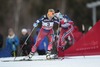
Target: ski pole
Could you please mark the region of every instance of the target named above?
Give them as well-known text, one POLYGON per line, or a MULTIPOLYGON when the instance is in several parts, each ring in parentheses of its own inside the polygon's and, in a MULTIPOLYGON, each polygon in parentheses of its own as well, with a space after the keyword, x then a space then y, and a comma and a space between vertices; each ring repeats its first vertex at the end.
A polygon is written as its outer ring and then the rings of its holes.
POLYGON ((33 31, 34 31, 35 27, 34 27, 27 38, 26 39, 24 43, 21 48, 21 50, 26 43, 27 45, 27 42, 33 31))
MULTIPOLYGON (((24 43, 20 49, 22 50, 22 49, 25 44, 28 44, 26 43, 29 38, 34 30, 35 28, 34 26, 32 30, 26 39, 24 43)), ((21 54, 22 51, 19 53, 21 54)), ((14 61, 16 58, 15 56, 14 61)))

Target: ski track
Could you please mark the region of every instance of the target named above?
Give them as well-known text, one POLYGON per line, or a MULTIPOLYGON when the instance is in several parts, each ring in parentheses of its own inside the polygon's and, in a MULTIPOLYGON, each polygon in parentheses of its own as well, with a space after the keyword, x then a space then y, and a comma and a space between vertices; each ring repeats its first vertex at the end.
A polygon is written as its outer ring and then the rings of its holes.
MULTIPOLYGON (((68 58, 61 60, 62 59, 58 60, 48 60, 44 61, 46 60, 40 61, 22 61, 8 62, 1 62, 1 61, 6 60, 13 60, 14 58, 15 57, 5 58, 0 58, 0 63, 0 67, 19 67, 17 66, 22 67, 100 67, 100 56, 90 56, 84 57, 80 56, 82 57, 74 57, 68 58)), ((44 56, 34 56, 33 59, 36 58, 34 59, 38 59, 41 58, 39 59, 43 58, 42 59, 46 57, 44 56)), ((17 57, 16 60, 23 58, 24 57, 17 57)))

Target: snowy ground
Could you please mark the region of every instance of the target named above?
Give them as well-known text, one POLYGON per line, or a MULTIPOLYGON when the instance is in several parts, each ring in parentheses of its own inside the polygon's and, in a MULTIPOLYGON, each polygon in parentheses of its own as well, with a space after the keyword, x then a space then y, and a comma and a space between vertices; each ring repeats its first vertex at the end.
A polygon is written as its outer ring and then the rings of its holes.
MULTIPOLYGON (((82 57, 84 56, 80 57, 79 56, 77 57, 73 57, 61 60, 50 60, 44 61, 46 60, 42 61, 24 61, 10 62, 1 62, 3 60, 13 60, 14 58, 13 57, 7 58, 0 58, 0 63, 0 67, 19 67, 17 66, 22 67, 100 67, 100 56, 88 56, 82 57)), ((33 59, 35 58, 36 59, 45 58, 45 56, 34 56, 33 59)), ((17 57, 16 60, 21 58, 23 57, 17 57)))

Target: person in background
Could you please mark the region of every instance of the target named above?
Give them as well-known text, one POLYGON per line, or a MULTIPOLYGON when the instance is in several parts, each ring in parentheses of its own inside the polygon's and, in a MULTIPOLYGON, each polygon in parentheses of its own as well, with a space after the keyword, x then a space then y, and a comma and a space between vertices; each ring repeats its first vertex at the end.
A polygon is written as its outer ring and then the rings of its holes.
POLYGON ((6 40, 6 43, 7 51, 10 52, 11 55, 15 57, 16 55, 17 57, 17 48, 19 44, 19 40, 17 36, 15 34, 12 28, 11 27, 8 31, 8 36, 6 40))
POLYGON ((22 35, 20 39, 20 46, 22 50, 22 54, 23 56, 27 56, 30 52, 31 50, 31 45, 32 47, 31 43, 31 40, 29 36, 29 38, 26 42, 25 44, 25 41, 27 38, 29 34, 28 33, 27 29, 23 28, 21 31, 22 35))
MULTIPOLYGON (((41 55, 45 55, 48 48, 48 38, 46 36, 41 42, 38 47, 37 50, 38 54, 41 55)), ((36 39, 40 30, 40 28, 37 28, 36 33, 37 34, 33 37, 34 39, 34 43, 36 43, 36 39)))
POLYGON ((0 49, 2 49, 3 43, 3 36, 4 35, 0 34, 0 49))

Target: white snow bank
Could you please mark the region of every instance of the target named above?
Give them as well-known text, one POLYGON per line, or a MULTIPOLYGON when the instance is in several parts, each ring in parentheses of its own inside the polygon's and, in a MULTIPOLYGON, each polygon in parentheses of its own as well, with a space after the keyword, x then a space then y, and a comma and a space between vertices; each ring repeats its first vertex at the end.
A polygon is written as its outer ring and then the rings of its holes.
MULTIPOLYGON (((51 60, 43 61, 24 61, 10 62, 1 62, 3 60, 13 60, 14 58, 15 57, 5 58, 0 58, 0 63, 0 67, 100 67, 100 56, 84 56, 86 57, 80 56, 76 56, 78 57, 73 57, 61 60, 53 60, 49 61, 51 60)), ((34 56, 33 59, 35 58, 36 59, 45 58, 45 56, 34 56)), ((16 60, 19 59, 23 58, 21 57, 17 57, 16 60)))

